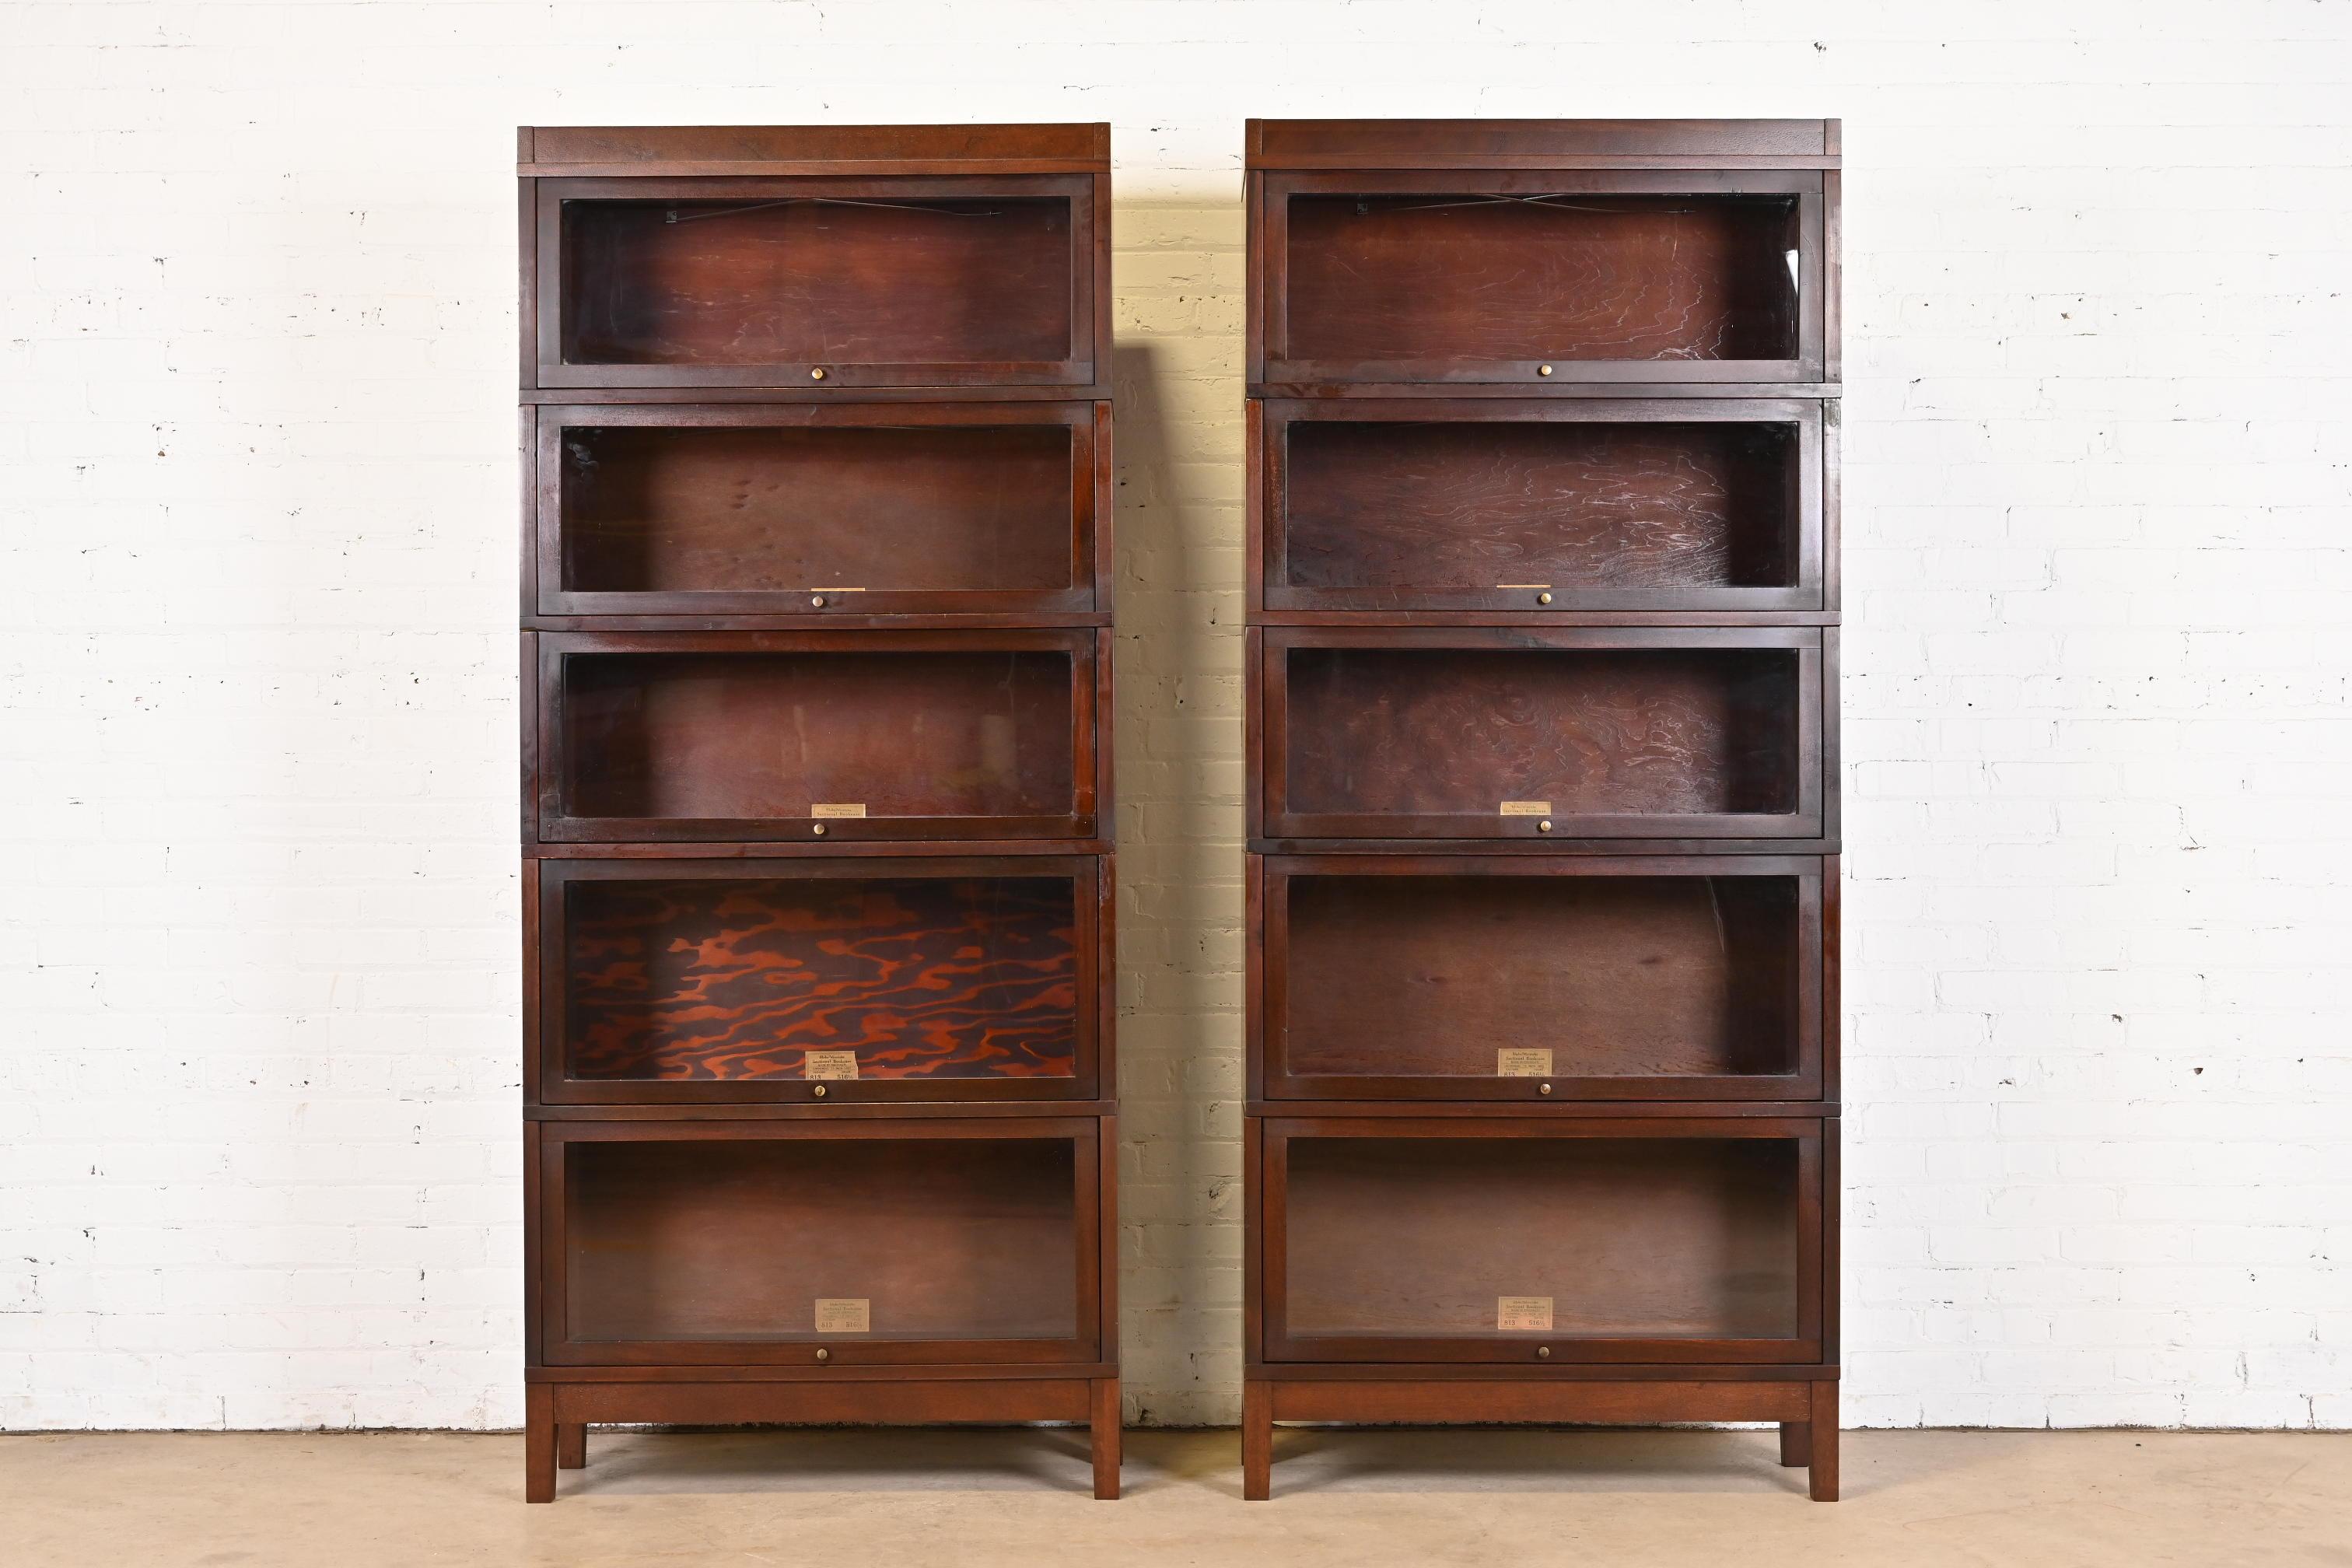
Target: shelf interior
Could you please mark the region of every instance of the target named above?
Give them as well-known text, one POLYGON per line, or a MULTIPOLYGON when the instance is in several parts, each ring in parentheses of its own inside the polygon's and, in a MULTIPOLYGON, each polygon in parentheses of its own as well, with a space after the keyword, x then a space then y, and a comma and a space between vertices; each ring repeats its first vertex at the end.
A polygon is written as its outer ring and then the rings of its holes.
POLYGON ((1696 361, 1796 359, 1799 351, 1799 204, 1795 195, 1462 194, 1292 195, 1287 201, 1286 356, 1313 362, 1414 361, 1462 363, 1543 360, 1696 361))
POLYGON ((1801 539, 1797 426, 1766 422, 1644 424, 1475 420, 1377 422, 1297 419, 1286 426, 1284 581, 1294 588, 1420 593, 1511 588, 1680 590, 1789 586, 1797 581, 1801 539))
POLYGON ((1294 814, 1496 816, 1503 802, 1547 802, 1549 815, 1791 814, 1800 799, 1799 656, 1791 649, 1346 648, 1295 646, 1287 650, 1287 805, 1294 814))
POLYGON ((1286 1328, 1298 1336, 1544 1339, 1654 1338, 1793 1339, 1797 1332, 1798 1163, 1794 1142, 1759 1139, 1310 1137, 1287 1141, 1286 1328), (1551 1329, 1501 1330, 1497 1302, 1504 1297, 1549 1300, 1551 1329))
POLYGON ((582 817, 717 819, 808 818, 816 804, 863 805, 868 816, 1066 816, 1074 806, 1073 658, 1063 652, 980 650, 950 652, 679 653, 574 655, 564 661, 562 750, 569 814, 582 817))
POLYGON ((1317 875, 1286 878, 1286 1012, 1280 1021, 1283 1064, 1296 1075, 1495 1079, 1502 1049, 1549 1051, 1548 1077, 1732 1077, 1793 1073, 1798 1064, 1799 884, 1793 877, 1317 875))
POLYGON ((561 445, 560 520, 563 586, 572 591, 599 593, 735 593, 877 590, 948 592, 1055 590, 1076 582, 1071 430, 1058 425, 803 426, 582 426, 564 430, 561 445))
POLYGON ((870 1329, 841 1338, 880 1340, 1067 1339, 1076 1334, 1075 1146, 1066 1140, 877 1137, 679 1140, 575 1142, 566 1150, 565 1320, 575 1341, 815 1340, 818 1300, 866 1301, 870 1329))
POLYGON ((562 205, 562 353, 565 363, 708 366, 782 364, 1062 363, 1072 353, 1073 205, 1062 196, 822 198, 780 191, 776 196, 719 200, 568 200, 562 205))

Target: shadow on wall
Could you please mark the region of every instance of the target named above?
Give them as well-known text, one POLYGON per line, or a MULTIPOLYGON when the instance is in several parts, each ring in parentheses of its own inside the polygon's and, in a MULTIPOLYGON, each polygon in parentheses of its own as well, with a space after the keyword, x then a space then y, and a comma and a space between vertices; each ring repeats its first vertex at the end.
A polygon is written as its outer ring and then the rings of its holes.
POLYGON ((1119 205, 1115 213, 1115 740, 1118 897, 1121 1347, 1128 1420, 1145 1425, 1231 1425, 1238 1419, 1240 1387, 1243 829, 1243 209, 1234 201, 1119 205))

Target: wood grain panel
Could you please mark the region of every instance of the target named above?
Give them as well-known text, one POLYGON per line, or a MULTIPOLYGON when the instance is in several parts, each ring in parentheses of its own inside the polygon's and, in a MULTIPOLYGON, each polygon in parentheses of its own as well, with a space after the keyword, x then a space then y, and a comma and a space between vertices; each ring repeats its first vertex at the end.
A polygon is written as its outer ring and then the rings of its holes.
POLYGON ((807 1049, 855 1051, 860 1079, 1068 1078, 1076 1072, 1080 1004, 1074 884, 1066 879, 878 879, 807 880, 580 881, 566 887, 568 1071, 579 1079, 737 1082, 802 1075, 807 1049))
POLYGON ((572 364, 742 366, 777 363, 1063 362, 1073 340, 1072 203, 1057 196, 822 197, 781 189, 769 198, 567 201, 562 211, 562 361, 572 364))
POLYGON ((1415 361, 1453 363, 1537 360, 1793 360, 1799 353, 1797 289, 1789 258, 1800 248, 1795 197, 1777 195, 1511 195, 1442 191, 1398 195, 1293 195, 1287 209, 1286 357, 1314 362, 1415 361))
POLYGON ((1771 424, 1597 424, 1480 421, 1350 423, 1316 418, 1286 426, 1285 516, 1287 584, 1300 588, 1440 591, 1527 585, 1558 589, 1785 586, 1796 582, 1799 542, 1797 445, 1794 426, 1771 424))
POLYGON ((1069 815, 1074 796, 1072 658, 1057 652, 971 650, 961 652, 653 653, 570 656, 562 701, 567 806, 572 816, 635 818, 808 818, 814 803, 861 803, 870 816, 1044 816, 1069 815))
POLYGON ((1078 1335, 1074 1147, 1063 1139, 832 1139, 576 1142, 566 1151, 565 1251, 569 1338, 574 1342, 816 1341, 814 1303, 819 1298, 868 1300, 871 1330, 844 1340, 1067 1340, 1078 1335))
POLYGON ((1549 1078, 1787 1074, 1797 1068, 1798 892, 1795 878, 1386 876, 1292 875, 1286 882, 1286 1016, 1276 1021, 1285 1067, 1294 1075, 1495 1078, 1499 1047, 1550 1050, 1549 1078))
POLYGON ((1071 430, 1064 424, 992 426, 711 427, 575 426, 562 433, 561 486, 562 587, 587 593, 744 593, 824 588, 971 591, 1068 588, 1075 580, 1071 430))
POLYGON ((1625 649, 1590 650, 1292 647, 1287 662, 1287 809, 1297 815, 1495 816, 1502 801, 1549 801, 1553 814, 1689 815, 1794 812, 1799 800, 1799 664, 1794 651, 1776 649, 1625 649))
POLYGON ((1285 1323, 1290 1337, 1471 1339, 1553 1342, 1583 1339, 1792 1339, 1798 1329, 1798 1161, 1794 1143, 1763 1139, 1305 1138, 1291 1139, 1286 1152, 1285 1323), (1497 1330, 1498 1297, 1550 1297, 1555 1324, 1549 1331, 1497 1330))

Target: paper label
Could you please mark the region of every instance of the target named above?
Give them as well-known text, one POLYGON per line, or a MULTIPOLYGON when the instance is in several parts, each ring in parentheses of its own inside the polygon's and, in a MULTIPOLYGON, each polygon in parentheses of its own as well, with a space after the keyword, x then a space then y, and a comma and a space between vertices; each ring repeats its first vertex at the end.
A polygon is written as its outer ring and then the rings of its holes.
POLYGON ((803 1054, 803 1077, 808 1079, 856 1079, 859 1077, 857 1056, 854 1050, 806 1050, 803 1054))
MULTIPOLYGON (((814 1329, 817 1333, 865 1333, 870 1331, 869 1300, 866 1299, 821 1299, 814 1300, 814 1329)), ((1547 1303, 1547 1327, 1549 1308, 1547 1303)))
POLYGON ((812 818, 827 819, 864 818, 866 815, 866 806, 862 803, 836 804, 819 803, 812 805, 812 818))
POLYGON ((1548 801, 1507 801, 1500 802, 1499 814, 1504 816, 1545 816, 1552 814, 1551 803, 1548 801))
POLYGON ((1497 1331, 1551 1331, 1553 1325, 1553 1300, 1549 1298, 1503 1296, 1497 1299, 1497 1331))
POLYGON ((1554 585, 1549 583, 1528 583, 1524 584, 1499 584, 1495 585, 1497 590, 1513 590, 1549 589, 1554 585))
POLYGON ((1502 1077, 1522 1077, 1547 1078, 1552 1075, 1552 1052, 1550 1048, 1498 1048, 1496 1052, 1496 1075, 1502 1077))

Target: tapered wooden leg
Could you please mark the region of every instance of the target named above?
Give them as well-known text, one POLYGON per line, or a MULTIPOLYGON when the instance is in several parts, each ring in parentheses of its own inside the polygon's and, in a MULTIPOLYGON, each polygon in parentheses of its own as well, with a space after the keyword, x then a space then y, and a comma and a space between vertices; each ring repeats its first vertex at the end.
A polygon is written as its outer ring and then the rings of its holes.
POLYGON ((1090 1426, 1095 1499, 1107 1500, 1118 1499, 1120 1491, 1122 1407, 1119 1379, 1115 1378, 1093 1379, 1090 1426))
POLYGON ((1780 1463, 1785 1467, 1803 1467, 1809 1464, 1810 1446, 1809 1423, 1801 1421, 1784 1421, 1779 1425, 1780 1463))
POLYGON ((1810 1433, 1808 1458, 1811 1499, 1817 1501, 1834 1501, 1839 1498, 1837 1384, 1832 1380, 1811 1383, 1810 1433))
POLYGON ((552 1388, 541 1383, 526 1385, 526 1501, 533 1504, 552 1502, 556 1490, 558 1446, 552 1388))
POLYGON ((1273 1426, 1270 1384, 1260 1380, 1245 1380, 1242 1428, 1244 1493, 1244 1500, 1265 1500, 1269 1499, 1273 1426))
POLYGON ((584 1468, 586 1460, 586 1426, 583 1424, 563 1424, 557 1426, 558 1468, 576 1469, 584 1468))

